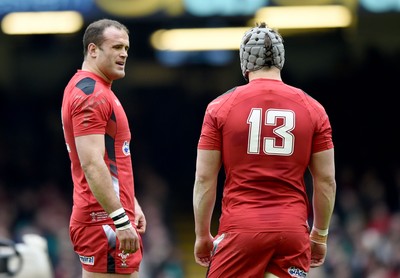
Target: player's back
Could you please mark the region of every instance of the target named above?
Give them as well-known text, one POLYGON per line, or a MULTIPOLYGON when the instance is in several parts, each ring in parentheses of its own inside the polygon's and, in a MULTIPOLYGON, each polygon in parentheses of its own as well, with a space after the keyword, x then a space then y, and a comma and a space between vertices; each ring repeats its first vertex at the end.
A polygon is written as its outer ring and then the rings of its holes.
POLYGON ((255 229, 262 229, 264 223, 269 223, 268 227, 279 230, 288 226, 296 226, 300 222, 305 224, 307 218, 308 202, 303 177, 308 165, 311 154, 329 141, 323 136, 319 138, 318 134, 325 128, 330 128, 326 124, 327 116, 321 105, 301 90, 287 85, 281 81, 266 79, 256 79, 216 99, 214 111, 222 136, 222 154, 226 177, 224 191, 222 224, 237 228, 247 222, 252 223, 255 229), (258 222, 260 226, 253 224, 258 222))

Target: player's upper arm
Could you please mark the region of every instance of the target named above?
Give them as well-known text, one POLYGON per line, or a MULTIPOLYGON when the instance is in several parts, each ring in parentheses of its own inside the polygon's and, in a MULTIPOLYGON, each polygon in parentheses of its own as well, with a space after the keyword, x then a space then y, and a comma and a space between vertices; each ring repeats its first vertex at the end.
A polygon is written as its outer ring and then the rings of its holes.
POLYGON ((197 151, 196 174, 196 179, 200 181, 206 181, 214 179, 218 176, 219 171, 221 167, 221 152, 217 150, 210 150, 198 149, 197 151))
POLYGON ((78 155, 82 166, 88 165, 93 163, 97 161, 103 161, 104 159, 105 148, 104 135, 102 134, 90 134, 92 135, 87 135, 75 137, 75 142, 78 155))
POLYGON ((310 161, 309 168, 314 180, 319 181, 331 183, 335 181, 335 171, 334 152, 334 148, 333 148, 319 152, 313 153, 310 161))

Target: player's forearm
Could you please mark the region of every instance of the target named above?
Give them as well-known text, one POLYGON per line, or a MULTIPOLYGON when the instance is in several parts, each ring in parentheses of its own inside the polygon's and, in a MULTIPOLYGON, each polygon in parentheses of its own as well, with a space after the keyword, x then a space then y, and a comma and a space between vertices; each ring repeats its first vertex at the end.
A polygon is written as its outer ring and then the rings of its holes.
POLYGON ((212 190, 211 187, 197 180, 195 182, 193 198, 193 204, 195 223, 195 232, 196 236, 208 236, 210 232, 210 228, 212 215, 215 204, 216 194, 215 190, 212 190))
POLYGON ((105 211, 109 214, 114 211, 121 207, 121 205, 117 197, 112 185, 112 181, 110 173, 105 163, 103 162, 96 163, 90 163, 86 165, 82 165, 85 175, 86 179, 93 194, 105 211))
POLYGON ((313 196, 314 218, 314 222, 313 226, 319 229, 325 230, 329 228, 329 225, 333 211, 334 207, 336 191, 336 184, 334 179, 330 179, 332 180, 321 182, 317 181, 318 184, 314 187, 315 190, 313 196))

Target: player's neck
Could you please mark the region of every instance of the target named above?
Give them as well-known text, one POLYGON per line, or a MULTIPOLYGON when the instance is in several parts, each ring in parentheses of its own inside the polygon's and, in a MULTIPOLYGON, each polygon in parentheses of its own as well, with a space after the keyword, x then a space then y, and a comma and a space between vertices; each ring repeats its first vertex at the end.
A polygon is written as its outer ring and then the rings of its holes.
POLYGON ((274 67, 270 67, 272 68, 264 68, 259 70, 253 71, 248 73, 249 81, 250 81, 254 79, 259 79, 261 78, 278 80, 282 81, 280 72, 281 72, 278 68, 274 67))
POLYGON ((102 73, 100 69, 91 63, 85 60, 82 65, 82 70, 91 72, 97 75, 101 78, 108 83, 112 84, 112 80, 110 80, 107 76, 102 73))

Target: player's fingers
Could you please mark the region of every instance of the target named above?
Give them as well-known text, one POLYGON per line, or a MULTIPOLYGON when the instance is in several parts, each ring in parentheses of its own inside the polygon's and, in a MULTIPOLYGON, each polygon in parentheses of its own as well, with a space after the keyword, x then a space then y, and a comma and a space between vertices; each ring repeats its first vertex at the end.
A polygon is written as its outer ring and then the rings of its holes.
POLYGON ((127 253, 134 253, 139 249, 139 245, 138 240, 128 240, 126 244, 125 251, 127 253))
POLYGON ((139 250, 140 248, 140 244, 138 239, 134 240, 132 244, 133 248, 132 249, 133 253, 139 250))
POLYGON ((123 251, 125 253, 132 253, 132 248, 130 242, 130 240, 126 239, 125 240, 121 240, 120 243, 119 250, 123 251))
POLYGON ((208 267, 210 262, 210 259, 207 257, 197 257, 197 255, 195 259, 198 264, 204 267, 208 267))
POLYGON ((132 253, 132 247, 131 240, 126 240, 125 248, 125 252, 128 253, 132 253))
POLYGON ((141 234, 144 234, 146 230, 146 222, 144 218, 141 219, 136 221, 135 220, 137 232, 141 234))
POLYGON ((125 246, 124 241, 120 241, 119 246, 119 250, 124 251, 125 250, 125 246))
POLYGON ((310 267, 313 268, 321 266, 324 262, 324 260, 322 259, 319 260, 313 259, 311 261, 310 267))
POLYGON ((144 234, 145 232, 145 227, 143 226, 137 226, 137 232, 141 234, 144 234))

